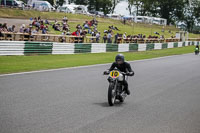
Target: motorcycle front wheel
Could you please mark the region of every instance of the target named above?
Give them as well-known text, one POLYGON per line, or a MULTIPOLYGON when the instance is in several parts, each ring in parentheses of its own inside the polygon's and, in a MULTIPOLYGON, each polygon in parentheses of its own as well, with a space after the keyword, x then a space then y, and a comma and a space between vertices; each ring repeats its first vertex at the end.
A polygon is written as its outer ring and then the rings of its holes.
POLYGON ((110 83, 108 90, 108 102, 110 106, 113 106, 115 102, 116 97, 116 93, 114 87, 115 87, 113 83, 110 83))
POLYGON ((197 51, 195 51, 195 55, 198 55, 200 53, 197 51))

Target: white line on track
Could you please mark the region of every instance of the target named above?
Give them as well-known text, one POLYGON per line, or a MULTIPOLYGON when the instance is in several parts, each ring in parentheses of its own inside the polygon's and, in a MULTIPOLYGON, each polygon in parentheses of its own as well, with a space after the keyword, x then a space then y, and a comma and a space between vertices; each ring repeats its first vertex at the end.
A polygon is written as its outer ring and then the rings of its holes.
MULTIPOLYGON (((49 72, 63 70, 74 69, 87 68, 99 66, 102 66, 111 64, 112 63, 108 63, 104 64, 100 64, 85 66, 72 67, 64 68, 53 69, 45 70, 34 71, 26 72, 14 73, 8 74, 4 74, 0 75, 0 77, 9 76, 17 75, 28 74, 34 73, 49 72)), ((169 56, 154 58, 150 59, 138 60, 132 61, 128 61, 129 63, 138 62, 148 61, 161 59, 170 58, 176 56, 182 56, 180 55, 172 55, 174 56, 169 56)), ((189 54, 181 54, 184 55, 190 55, 191 53, 189 54)))

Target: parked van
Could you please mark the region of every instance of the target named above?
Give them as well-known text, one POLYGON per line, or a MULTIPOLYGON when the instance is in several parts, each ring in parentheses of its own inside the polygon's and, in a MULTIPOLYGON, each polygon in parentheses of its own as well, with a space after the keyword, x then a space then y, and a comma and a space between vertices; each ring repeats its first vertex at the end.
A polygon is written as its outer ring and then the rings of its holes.
POLYGON ((154 16, 153 21, 152 23, 154 24, 161 25, 167 25, 167 20, 162 18, 155 18, 154 16))
POLYGON ((88 13, 85 6, 83 5, 64 5, 60 7, 56 10, 60 12, 70 13, 85 14, 87 14, 88 13))
POLYGON ((34 10, 35 9, 41 11, 51 11, 56 9, 47 1, 35 1, 35 3, 34 1, 32 6, 34 10))

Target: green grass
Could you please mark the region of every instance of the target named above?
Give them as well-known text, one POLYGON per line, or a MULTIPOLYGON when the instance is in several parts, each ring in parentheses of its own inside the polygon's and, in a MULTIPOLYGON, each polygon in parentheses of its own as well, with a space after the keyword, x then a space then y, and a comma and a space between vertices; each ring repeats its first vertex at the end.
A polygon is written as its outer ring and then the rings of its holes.
MULTIPOLYGON (((114 53, 106 53, 90 54, 92 53, 84 54, 64 55, 46 55, 26 56, 0 56, 0 74, 12 73, 19 72, 31 71, 38 70, 44 70, 49 69, 62 68, 80 66, 98 64, 110 63, 113 62, 115 57, 117 53, 113 52, 114 53)), ((122 54, 124 54, 127 61, 138 60, 153 58, 166 56, 184 54, 193 52, 194 46, 189 46, 187 47, 178 48, 159 50, 155 50, 143 52, 126 52, 122 54)))

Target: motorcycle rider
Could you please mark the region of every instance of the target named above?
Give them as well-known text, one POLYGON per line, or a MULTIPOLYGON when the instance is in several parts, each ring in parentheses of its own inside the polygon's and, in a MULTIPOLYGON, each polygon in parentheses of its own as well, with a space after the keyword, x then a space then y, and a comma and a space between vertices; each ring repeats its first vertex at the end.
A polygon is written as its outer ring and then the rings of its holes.
POLYGON ((196 48, 199 52, 199 45, 196 45, 196 48))
POLYGON ((195 54, 199 54, 199 45, 196 45, 195 50, 195 54))
MULTIPOLYGON (((131 65, 127 62, 126 62, 123 54, 118 54, 115 58, 115 62, 113 62, 109 70, 105 71, 104 74, 109 74, 110 71, 114 70, 114 68, 116 68, 120 70, 122 72, 126 73, 126 75, 131 76, 135 75, 134 74, 134 71, 132 70, 131 65)), ((130 90, 128 88, 128 84, 126 80, 125 79, 125 75, 124 78, 123 82, 124 88, 128 96, 129 94, 130 96, 130 90)))

